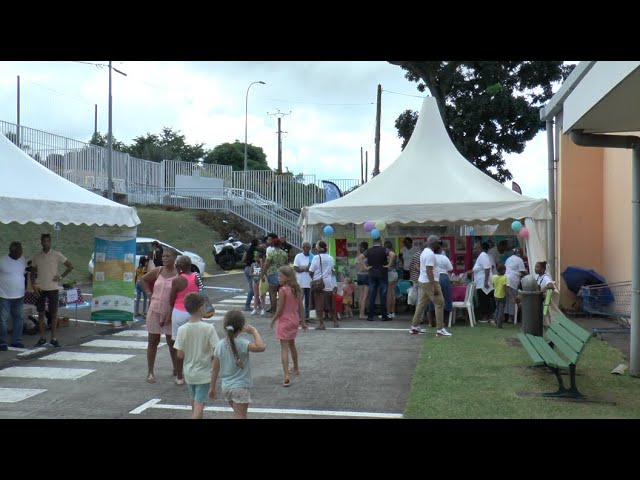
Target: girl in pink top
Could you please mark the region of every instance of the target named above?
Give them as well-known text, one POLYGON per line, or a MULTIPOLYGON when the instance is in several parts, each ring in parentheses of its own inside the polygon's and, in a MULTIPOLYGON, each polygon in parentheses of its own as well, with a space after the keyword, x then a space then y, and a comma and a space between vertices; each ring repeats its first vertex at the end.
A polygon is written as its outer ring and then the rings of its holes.
MULTIPOLYGON (((197 273, 191 273, 191 261, 189 257, 180 254, 176 260, 175 265, 179 275, 173 278, 170 298, 170 302, 173 306, 172 315, 172 338, 176 339, 178 328, 189 321, 191 315, 188 313, 184 304, 184 298, 189 293, 199 293, 199 288, 197 278, 197 273)), ((184 359, 176 357, 176 374, 175 383, 178 385, 184 385, 183 369, 184 359)))
POLYGON ((289 266, 282 266, 278 272, 278 280, 280 287, 278 294, 277 310, 271 324, 271 328, 278 322, 276 329, 276 338, 280 340, 281 350, 281 358, 284 375, 283 386, 287 387, 291 385, 289 374, 299 375, 298 355, 295 343, 299 323, 306 332, 308 327, 305 320, 305 313, 303 301, 303 292, 297 281, 294 270, 289 266), (293 369, 289 372, 289 352, 290 350, 293 364, 293 369))

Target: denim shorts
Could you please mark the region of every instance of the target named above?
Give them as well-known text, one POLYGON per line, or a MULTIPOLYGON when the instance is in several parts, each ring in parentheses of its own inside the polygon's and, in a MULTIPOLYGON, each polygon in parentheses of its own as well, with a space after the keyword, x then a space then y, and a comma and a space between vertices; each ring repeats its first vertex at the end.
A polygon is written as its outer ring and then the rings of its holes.
POLYGON ((278 274, 277 272, 272 274, 267 275, 267 280, 269 285, 272 286, 277 286, 279 285, 278 278, 278 274))
POLYGON ((208 394, 210 386, 210 382, 205 384, 187 384, 190 396, 193 400, 198 402, 205 403, 209 400, 208 394))

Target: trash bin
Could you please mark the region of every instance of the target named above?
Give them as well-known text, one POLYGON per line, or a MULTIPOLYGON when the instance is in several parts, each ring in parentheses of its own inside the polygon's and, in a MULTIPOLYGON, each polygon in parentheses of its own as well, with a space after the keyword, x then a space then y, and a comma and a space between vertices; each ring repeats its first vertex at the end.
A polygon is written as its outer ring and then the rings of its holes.
POLYGON ((540 292, 535 276, 531 275, 527 275, 522 280, 522 284, 523 290, 517 290, 521 300, 520 310, 522 313, 522 328, 523 332, 536 336, 543 336, 543 297, 540 292))

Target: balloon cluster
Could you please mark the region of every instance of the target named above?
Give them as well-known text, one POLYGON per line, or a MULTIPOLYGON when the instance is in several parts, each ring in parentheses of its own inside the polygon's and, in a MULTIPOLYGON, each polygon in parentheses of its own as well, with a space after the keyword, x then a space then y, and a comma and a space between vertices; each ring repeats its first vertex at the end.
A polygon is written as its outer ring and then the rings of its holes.
POLYGON ((529 233, 527 228, 522 226, 521 222, 516 220, 516 221, 512 222, 512 223, 511 227, 514 232, 517 233, 520 238, 526 239, 529 237, 529 233))
POLYGON ((386 227, 386 223, 383 221, 366 221, 363 226, 364 230, 369 233, 372 239, 377 239, 381 237, 381 233, 386 227))

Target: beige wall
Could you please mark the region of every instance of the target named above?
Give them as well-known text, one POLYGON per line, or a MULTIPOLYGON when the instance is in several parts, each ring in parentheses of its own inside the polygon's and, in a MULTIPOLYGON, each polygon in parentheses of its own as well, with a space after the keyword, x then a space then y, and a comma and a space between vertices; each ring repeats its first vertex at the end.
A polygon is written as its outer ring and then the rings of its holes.
POLYGON ((602 272, 608 282, 631 281, 631 165, 632 151, 625 149, 606 149, 604 153, 603 172, 603 208, 604 264, 602 272))
MULTIPOLYGON (((602 273, 603 269, 603 156, 603 148, 581 147, 577 146, 565 135, 560 135, 560 159, 558 164, 557 191, 557 207, 558 217, 557 234, 558 256, 558 274, 564 271, 567 266, 574 265, 590 268, 602 273)), ((559 277, 556 281, 560 288, 560 303, 562 307, 570 308, 574 300, 574 296, 559 277)))
MULTIPOLYGON (((578 147, 565 135, 561 135, 558 177, 557 209, 558 213, 557 240, 559 273, 571 264, 593 269, 600 273, 610 282, 631 281, 631 151, 624 149, 607 149, 591 147, 578 147)), ((561 292, 560 302, 563 307, 570 308, 575 299, 562 280, 557 282, 561 292)))

